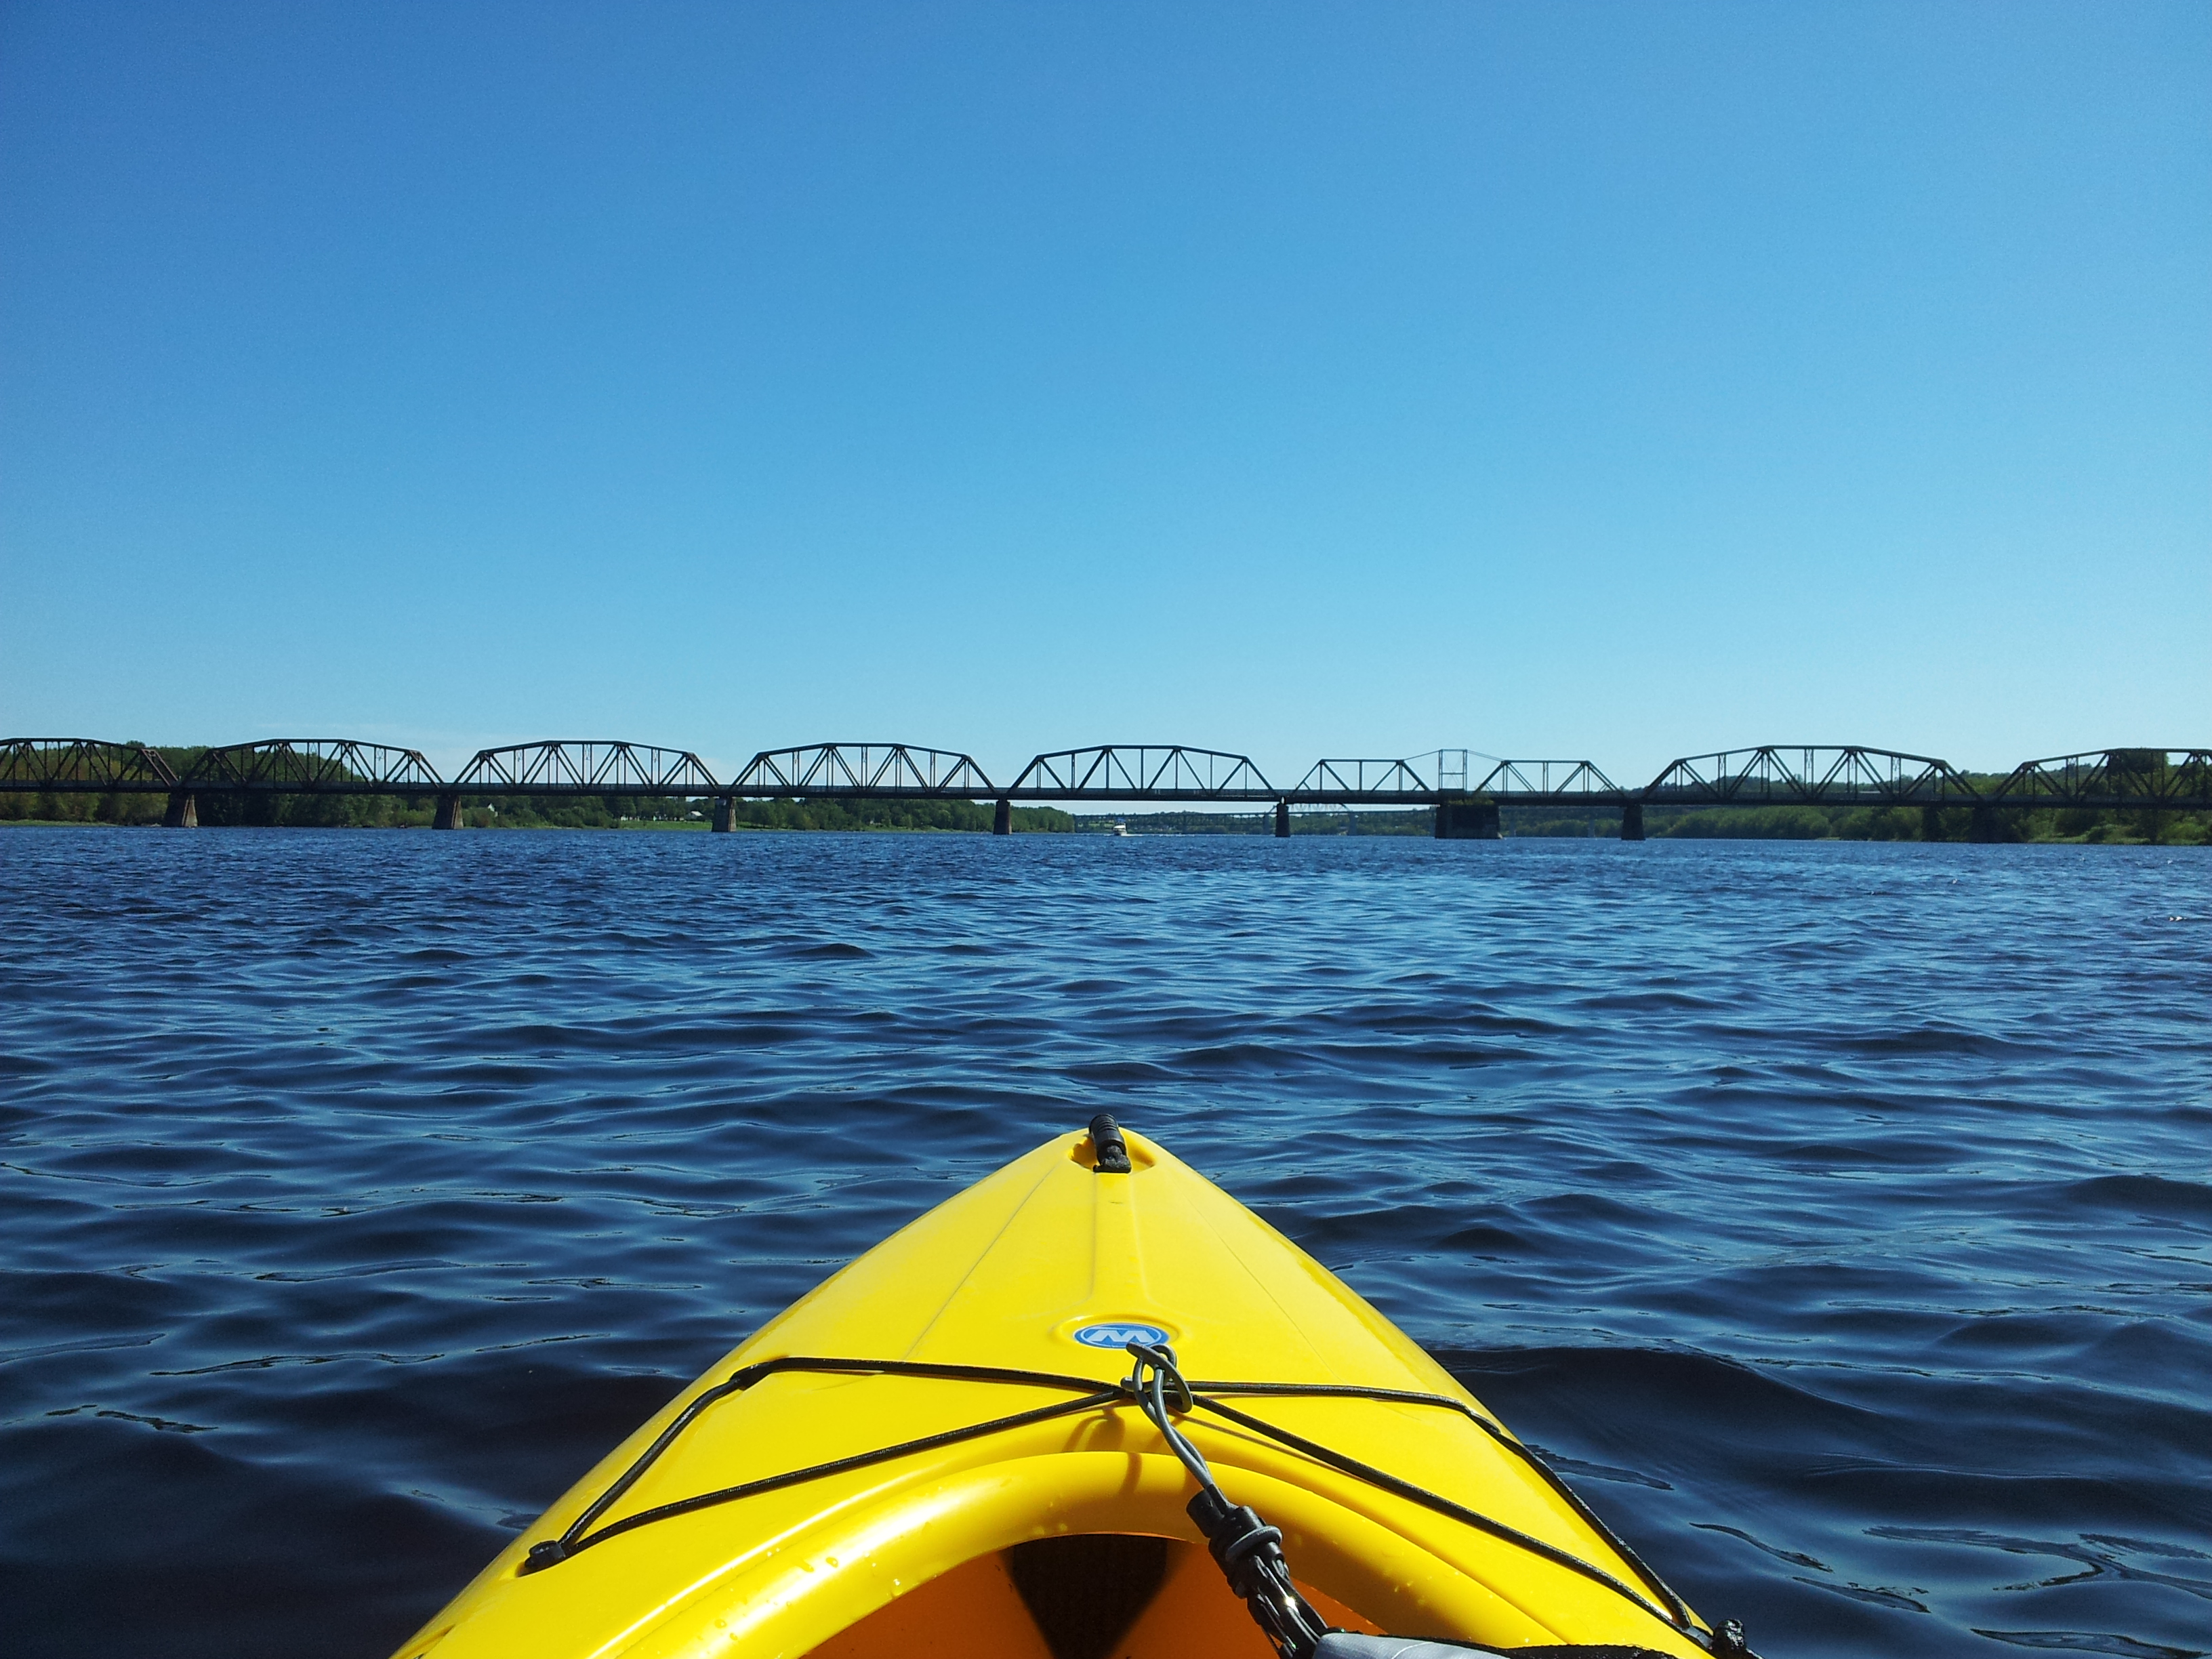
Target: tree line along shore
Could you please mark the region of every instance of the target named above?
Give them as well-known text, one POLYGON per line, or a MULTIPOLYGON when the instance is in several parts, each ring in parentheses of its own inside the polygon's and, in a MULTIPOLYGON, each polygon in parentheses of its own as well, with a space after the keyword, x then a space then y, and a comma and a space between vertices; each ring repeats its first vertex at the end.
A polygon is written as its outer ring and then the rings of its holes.
MULTIPOLYGON (((1947 806, 1930 815, 1918 806, 1782 805, 1645 808, 1647 838, 1882 841, 1968 840, 1972 809, 1947 806)), ((989 833, 993 806, 960 799, 896 801, 816 798, 737 801, 736 821, 739 831, 882 831, 989 833)), ((473 829, 704 830, 712 803, 678 797, 598 796, 555 799, 526 796, 463 796, 463 822, 473 829)), ((431 795, 239 795, 210 792, 196 799, 201 826, 403 829, 430 827, 436 802, 431 795)), ((2048 809, 1999 811, 1998 837, 2019 842, 2212 846, 2212 814, 2130 810, 2048 809)), ((1049 806, 1016 806, 1012 827, 1018 833, 1273 834, 1273 811, 1074 813, 1049 806)), ((0 794, 0 824, 160 825, 167 803, 160 794, 86 793, 0 794)), ((1430 836, 1434 815, 1429 808, 1371 811, 1316 808, 1292 811, 1293 835, 1430 836)), ((1508 837, 1607 838, 1619 835, 1619 809, 1507 808, 1501 809, 1501 831, 1508 837)))

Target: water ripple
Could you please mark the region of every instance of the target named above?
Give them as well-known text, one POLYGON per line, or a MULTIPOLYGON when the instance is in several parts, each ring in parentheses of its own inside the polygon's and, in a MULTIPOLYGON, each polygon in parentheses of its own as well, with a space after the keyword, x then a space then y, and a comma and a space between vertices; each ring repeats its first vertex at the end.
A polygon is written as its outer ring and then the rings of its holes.
POLYGON ((39 1654, 381 1654, 682 1382, 836 1265, 1003 1160, 1103 1106, 1161 1137, 1350 1279, 1539 1444, 1703 1611, 1741 1618, 1772 1657, 2039 1649, 2179 1658, 2212 1649, 2212 1078, 2211 858, 2156 849, 1294 840, 14 830, 0 836, 0 1605, 39 1654))

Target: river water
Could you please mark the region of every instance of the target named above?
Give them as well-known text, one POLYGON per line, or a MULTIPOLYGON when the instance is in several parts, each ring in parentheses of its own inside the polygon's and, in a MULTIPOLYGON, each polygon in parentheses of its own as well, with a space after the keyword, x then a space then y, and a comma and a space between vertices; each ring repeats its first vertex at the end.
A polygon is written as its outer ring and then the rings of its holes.
POLYGON ((932 1203, 1101 1108, 1161 1139, 1302 1243, 1455 1369, 1709 1618, 1739 1617, 1767 1658, 2059 1650, 2179 1656, 2212 1645, 2212 853, 2156 848, 1332 839, 12 830, 0 852, 0 1607, 10 1655, 382 1656, 617 1438, 764 1318, 932 1203))

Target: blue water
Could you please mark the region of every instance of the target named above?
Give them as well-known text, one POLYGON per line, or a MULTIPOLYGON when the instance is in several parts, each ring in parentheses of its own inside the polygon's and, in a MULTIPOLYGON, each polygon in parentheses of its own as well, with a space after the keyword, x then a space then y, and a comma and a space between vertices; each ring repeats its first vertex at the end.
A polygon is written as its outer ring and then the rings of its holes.
POLYGON ((763 1319, 928 1205, 1102 1107, 1164 1141, 1316 1254, 1462 1374, 1709 1617, 1739 1617, 1768 1658, 2058 1650, 2154 1656, 2212 1648, 2212 855, 2186 849, 1270 839, 14 830, 0 836, 0 1620, 11 1655, 381 1656, 617 1439, 763 1319))

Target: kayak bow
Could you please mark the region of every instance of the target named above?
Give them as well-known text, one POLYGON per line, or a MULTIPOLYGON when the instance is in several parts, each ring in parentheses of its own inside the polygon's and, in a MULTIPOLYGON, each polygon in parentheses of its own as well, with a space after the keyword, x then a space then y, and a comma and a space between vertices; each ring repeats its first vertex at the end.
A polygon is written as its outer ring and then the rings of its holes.
POLYGON ((954 1653, 1016 1659, 1164 1659, 1165 1655, 1337 1657, 1408 1650, 1319 1632, 1395 1633, 1507 1651, 1574 1648, 1676 1656, 1743 1652, 1734 1626, 1716 1636, 1533 1455, 1418 1346, 1291 1242, 1162 1148, 1101 1118, 1090 1134, 1056 1138, 923 1216, 787 1309, 614 1450, 400 1650, 397 1659, 667 1659, 706 1654, 855 1659, 954 1653))

